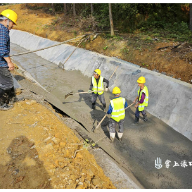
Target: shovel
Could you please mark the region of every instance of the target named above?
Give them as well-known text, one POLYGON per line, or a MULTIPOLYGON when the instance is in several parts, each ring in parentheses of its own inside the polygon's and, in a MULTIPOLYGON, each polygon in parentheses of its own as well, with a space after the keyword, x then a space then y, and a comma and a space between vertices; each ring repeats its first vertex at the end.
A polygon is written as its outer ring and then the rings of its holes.
MULTIPOLYGON (((104 120, 106 118, 107 114, 105 114, 105 115, 102 119, 97 126, 93 131, 93 132, 98 129, 101 124, 104 120)), ((132 105, 136 103, 133 103, 126 108, 125 109, 125 110, 132 106, 132 105)))
POLYGON ((80 94, 89 93, 96 92, 105 91, 103 90, 98 90, 100 91, 95 91, 87 92, 83 92, 73 93, 72 91, 70 92, 66 95, 65 94, 65 99, 69 97, 70 96, 74 95, 75 94, 80 94))
MULTIPOLYGON (((80 92, 76 93, 70 92, 66 95, 65 94, 65 99, 68 98, 68 97, 73 95, 76 94, 90 93, 95 92, 100 92, 98 91, 92 91, 90 92, 80 92)), ((110 80, 118 68, 120 66, 117 66, 114 71, 110 78, 108 79, 110 80)), ((101 89, 101 91, 102 91, 102 90, 101 89)))

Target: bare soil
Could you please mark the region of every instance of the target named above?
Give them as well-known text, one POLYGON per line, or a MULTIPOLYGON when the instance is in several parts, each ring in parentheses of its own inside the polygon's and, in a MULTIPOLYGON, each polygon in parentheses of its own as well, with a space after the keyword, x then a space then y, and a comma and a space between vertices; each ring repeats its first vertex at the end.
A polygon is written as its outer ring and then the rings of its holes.
POLYGON ((86 142, 76 136, 75 132, 65 125, 54 113, 55 113, 52 107, 47 103, 43 102, 41 96, 36 95, 27 90, 24 89, 20 97, 30 97, 32 100, 25 99, 14 104, 14 108, 8 111, 0 111, 1 132, 0 137, 0 188, 9 189, 46 189, 50 188, 59 189, 94 189, 98 188, 108 189, 115 188, 109 179, 104 174, 102 168, 98 166, 93 155, 87 150, 89 146, 86 142))

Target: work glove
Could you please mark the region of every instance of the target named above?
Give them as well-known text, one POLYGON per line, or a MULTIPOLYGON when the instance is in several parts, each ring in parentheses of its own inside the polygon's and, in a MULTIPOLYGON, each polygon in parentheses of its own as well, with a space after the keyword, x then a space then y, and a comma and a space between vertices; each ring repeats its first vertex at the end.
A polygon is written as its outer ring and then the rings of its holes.
POLYGON ((105 88, 105 90, 107 93, 109 89, 107 88, 105 88))
POLYGON ((88 90, 88 93, 92 93, 92 90, 88 90))

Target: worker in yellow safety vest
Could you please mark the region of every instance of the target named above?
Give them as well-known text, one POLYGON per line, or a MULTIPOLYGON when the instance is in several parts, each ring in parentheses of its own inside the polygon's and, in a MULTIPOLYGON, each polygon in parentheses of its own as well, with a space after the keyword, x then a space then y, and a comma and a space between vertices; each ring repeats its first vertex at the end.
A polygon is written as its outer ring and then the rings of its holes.
POLYGON ((148 106, 148 97, 149 99, 148 89, 146 85, 145 87, 145 81, 146 83, 145 77, 142 76, 138 78, 137 82, 139 87, 140 87, 138 91, 138 95, 135 99, 134 102, 135 104, 137 100, 138 102, 135 106, 136 110, 135 115, 135 122, 133 123, 138 123, 139 121, 139 114, 142 113, 143 117, 143 119, 146 123, 147 119, 147 116, 145 111, 144 108, 148 106))
POLYGON ((113 143, 115 136, 115 129, 117 123, 119 126, 118 137, 121 142, 123 134, 124 127, 125 109, 128 105, 125 99, 126 98, 120 97, 120 95, 121 91, 119 87, 114 87, 112 92, 115 96, 115 98, 114 99, 110 101, 109 110, 108 108, 107 114, 111 114, 111 117, 109 121, 109 126, 110 138, 113 143))
POLYGON ((92 100, 92 109, 95 109, 96 102, 97 98, 98 97, 103 106, 103 111, 105 110, 106 106, 106 104, 104 96, 104 83, 105 81, 107 85, 106 86, 105 91, 108 91, 109 81, 101 76, 101 71, 100 69, 96 69, 95 68, 94 73, 92 77, 90 87, 88 92, 92 92, 92 97, 91 102, 92 100), (93 92, 91 91, 95 91, 93 92))

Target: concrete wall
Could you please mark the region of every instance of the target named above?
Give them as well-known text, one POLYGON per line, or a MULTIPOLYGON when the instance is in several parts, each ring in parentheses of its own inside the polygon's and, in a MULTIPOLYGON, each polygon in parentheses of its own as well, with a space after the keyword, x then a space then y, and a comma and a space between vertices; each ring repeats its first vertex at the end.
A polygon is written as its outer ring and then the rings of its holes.
MULTIPOLYGON (((109 57, 86 50, 78 48, 69 59, 64 66, 65 70, 80 70, 85 75, 91 77, 95 68, 100 68, 104 77, 109 79, 116 67, 120 66, 110 81, 110 92, 116 86, 120 87, 122 91, 122 96, 129 100, 134 100, 137 95, 138 86, 136 81, 140 76, 144 76, 146 79, 146 84, 149 90, 149 106, 146 108, 148 112, 157 117, 176 130, 191 140, 192 140, 192 91, 192 85, 172 78, 165 75, 142 68, 139 66, 113 57, 109 57)), ((15 30, 10 31, 11 42, 16 44, 28 50, 33 50, 38 49, 59 43, 57 42, 42 38, 26 32, 15 30)), ((75 48, 75 47, 66 44, 41 51, 35 53, 38 55, 58 65, 62 65, 75 48)))

